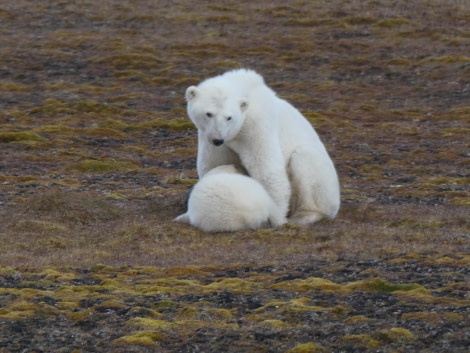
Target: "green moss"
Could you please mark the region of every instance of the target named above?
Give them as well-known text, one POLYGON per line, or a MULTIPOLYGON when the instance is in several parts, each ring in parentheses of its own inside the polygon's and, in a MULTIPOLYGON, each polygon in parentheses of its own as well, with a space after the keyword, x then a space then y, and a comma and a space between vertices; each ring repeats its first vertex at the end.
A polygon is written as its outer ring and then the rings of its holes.
POLYGON ((100 127, 95 127, 91 128, 82 130, 82 134, 84 135, 93 136, 98 136, 116 138, 124 138, 128 135, 118 130, 110 128, 100 127))
POLYGON ((464 107, 456 108, 449 110, 448 115, 449 113, 449 118, 453 120, 457 118, 460 119, 469 119, 470 117, 470 106, 468 106, 464 107))
POLYGON ((445 321, 454 323, 463 321, 463 316, 460 314, 452 312, 446 312, 442 313, 434 312, 414 312, 410 313, 406 313, 401 316, 400 320, 416 320, 425 322, 431 324, 436 324, 440 322, 445 321))
POLYGON ((13 320, 11 321, 25 319, 35 316, 35 310, 9 310, 3 309, 0 313, 0 317, 4 320, 13 320))
POLYGON ((166 182, 169 184, 177 184, 191 186, 196 184, 198 180, 199 179, 189 179, 175 178, 171 178, 166 182))
POLYGON ((339 305, 337 305, 332 308, 329 309, 329 314, 333 316, 340 317, 345 315, 348 313, 348 309, 343 306, 339 305))
POLYGON ((286 21, 285 20, 285 25, 290 26, 312 27, 314 27, 324 25, 332 25, 337 23, 337 20, 330 18, 325 18, 303 17, 298 17, 296 18, 291 18, 286 21))
POLYGON ((305 118, 311 123, 315 125, 315 124, 328 122, 331 120, 328 118, 321 113, 310 111, 305 111, 303 112, 302 112, 305 118))
POLYGON ((241 62, 233 60, 228 59, 224 59, 226 60, 219 61, 215 63, 215 65, 221 68, 228 69, 234 69, 243 67, 243 65, 241 62))
POLYGON ((316 290, 329 292, 330 291, 341 291, 342 286, 335 283, 329 280, 321 278, 312 277, 304 280, 299 279, 290 281, 280 282, 271 286, 272 289, 279 289, 291 291, 298 292, 302 293, 311 290, 316 290))
POLYGON ((136 317, 131 319, 126 322, 126 325, 155 330, 156 329, 168 329, 176 326, 172 323, 164 320, 160 320, 152 318, 148 318, 136 317))
POLYGON ((464 317, 461 314, 453 312, 445 312, 440 314, 442 319, 448 322, 453 323, 458 323, 464 321, 464 317))
POLYGON ((157 303, 156 308, 159 309, 177 308, 181 307, 180 306, 180 304, 174 301, 170 300, 161 300, 157 303))
POLYGON ((375 339, 371 334, 355 334, 353 335, 347 335, 343 337, 342 336, 342 340, 352 342, 363 347, 367 347, 371 348, 376 347, 381 343, 375 339))
POLYGON ((112 273, 116 272, 116 269, 113 267, 108 265, 102 264, 96 264, 92 266, 91 266, 89 270, 92 272, 97 272, 112 273))
POLYGON ((445 128, 439 131, 440 134, 446 137, 457 135, 461 135, 462 134, 467 136, 470 135, 470 128, 461 127, 455 128, 457 127, 454 127, 450 128, 445 128))
POLYGON ((398 290, 394 292, 394 295, 404 300, 413 301, 419 301, 428 303, 432 303, 436 301, 436 299, 429 290, 428 290, 423 287, 417 289, 402 291, 398 290))
POLYGON ((36 131, 41 132, 53 134, 64 133, 68 133, 75 132, 76 130, 70 127, 63 125, 55 124, 57 125, 44 125, 39 127, 35 129, 36 131))
POLYGON ((204 312, 208 313, 211 319, 211 320, 215 320, 227 322, 231 320, 232 320, 233 316, 234 316, 232 311, 227 309, 213 308, 208 308, 204 307, 204 312))
POLYGON ((392 293, 396 291, 409 291, 417 289, 422 288, 422 286, 415 284, 396 284, 390 283, 379 278, 355 282, 348 284, 347 287, 351 290, 359 290, 372 291, 382 293, 392 293))
MULTIPOLYGON (((200 312, 193 306, 189 305, 185 305, 185 306, 178 310, 177 313, 177 319, 180 320, 191 320, 198 319, 200 316, 200 312)), ((206 314, 204 315, 208 317, 208 313, 204 313, 206 314)))
POLYGON ((367 25, 375 23, 377 20, 375 17, 369 14, 365 14, 365 15, 346 17, 345 22, 349 25, 367 25))
POLYGON ((285 353, 312 353, 323 352, 323 349, 319 347, 319 346, 312 342, 307 342, 309 343, 303 343, 299 344, 292 348, 286 351, 285 353))
POLYGON ((407 24, 411 24, 411 23, 408 19, 404 18, 392 18, 390 19, 385 19, 378 22, 377 22, 376 26, 384 28, 388 28, 405 25, 407 24))
POLYGON ((206 6, 208 7, 207 8, 212 10, 228 12, 238 12, 240 9, 237 7, 233 7, 224 5, 214 4, 210 4, 206 6))
POLYGON ((388 224, 389 227, 399 227, 411 229, 436 229, 441 228, 445 226, 445 222, 441 220, 433 218, 429 219, 420 219, 403 217, 403 218, 394 221, 388 224))
POLYGON ((406 313, 401 316, 401 320, 416 320, 425 322, 433 324, 437 323, 440 321, 440 317, 438 313, 434 312, 414 312, 410 313, 406 313))
POLYGON ((356 290, 373 291, 381 293, 391 293, 397 291, 411 291, 421 289, 422 286, 415 284, 395 284, 389 283, 379 278, 354 282, 343 285, 335 283, 325 279, 319 278, 310 278, 303 280, 297 280, 282 282, 272 285, 272 289, 280 289, 298 292, 302 293, 311 290, 315 290, 329 292, 335 292, 348 293, 356 290))
POLYGON ((259 308, 255 309, 255 313, 259 314, 269 310, 278 309, 285 306, 286 304, 286 302, 278 300, 272 300, 274 301, 270 301, 263 306, 259 308))
POLYGON ((130 124, 126 129, 128 131, 144 131, 152 129, 161 128, 169 130, 183 130, 190 129, 194 130, 195 128, 192 122, 186 119, 175 119, 169 120, 158 118, 152 120, 144 122, 130 124))
POLYGON ((344 321, 345 323, 350 324, 366 322, 370 321, 370 319, 362 315, 356 315, 348 317, 344 321))
POLYGON ((14 15, 10 12, 4 9, 1 9, 0 7, 0 18, 5 21, 14 19, 17 16, 15 15, 14 15))
POLYGON ((55 99, 49 98, 50 99, 46 99, 42 102, 42 106, 34 108, 30 110, 30 114, 49 114, 54 113, 61 110, 67 105, 55 99))
POLYGON ((149 82, 150 80, 148 75, 143 72, 136 70, 115 70, 112 75, 120 79, 120 80, 127 79, 133 81, 149 82))
POLYGON ((74 164, 69 168, 75 170, 82 172, 94 172, 103 173, 117 171, 135 170, 138 167, 132 163, 128 162, 117 161, 107 160, 94 160, 88 159, 90 160, 84 160, 74 164))
MULTIPOLYGON (((293 299, 281 305, 279 310, 287 315, 287 318, 292 320, 288 320, 294 322, 295 322, 297 317, 308 312, 322 311, 325 312, 329 310, 319 306, 315 306, 309 305, 310 299, 302 297, 297 299, 293 299)), ((336 308, 335 308, 329 312, 334 312, 336 308)))
POLYGON ((470 62, 470 58, 469 56, 457 55, 456 56, 450 55, 444 55, 446 56, 434 57, 430 57, 423 59, 418 64, 431 63, 429 62, 445 63, 466 62, 470 62))
POLYGON ((94 58, 89 60, 100 63, 104 63, 110 66, 117 68, 123 68, 137 70, 157 68, 161 66, 164 61, 153 55, 149 54, 115 54, 117 55, 112 55, 102 58, 94 58))
POLYGON ((414 335, 407 329, 403 328, 392 328, 389 330, 380 332, 378 335, 379 339, 385 339, 386 341, 400 343, 405 343, 413 340, 414 339, 414 335))
POLYGON ((30 131, 20 131, 16 132, 0 132, 0 143, 20 142, 25 141, 25 142, 32 141, 32 142, 37 141, 43 141, 44 139, 40 136, 34 132, 30 131))
POLYGON ((270 319, 262 321, 262 324, 265 325, 270 328, 278 330, 286 329, 290 327, 290 325, 281 320, 273 319, 270 319))
POLYGON ((148 347, 155 347, 155 342, 165 338, 166 335, 156 332, 146 330, 148 331, 140 331, 130 335, 123 336, 113 341, 114 344, 119 345, 125 344, 130 345, 136 345, 148 347))
POLYGON ((30 88, 26 86, 13 83, 3 83, 5 84, 0 84, 0 91, 20 92, 26 92, 31 90, 30 88))
POLYGON ((225 24, 232 23, 237 21, 239 22, 243 22, 244 18, 240 16, 226 15, 216 15, 214 16, 209 16, 205 19, 209 22, 220 24, 225 24))
POLYGON ((165 76, 160 76, 156 77, 152 77, 151 81, 153 84, 160 85, 167 85, 171 83, 173 81, 171 77, 165 76))
POLYGON ((453 197, 450 201, 451 204, 463 206, 470 206, 470 198, 466 197, 468 196, 464 196, 462 197, 453 197))
POLYGON ((85 100, 81 101, 67 105, 78 112, 89 113, 91 112, 96 113, 103 115, 110 114, 117 114, 122 111, 122 107, 112 106, 114 105, 103 104, 93 100, 85 100))
POLYGON ((128 126, 129 125, 120 120, 117 120, 108 118, 108 119, 105 120, 98 123, 98 125, 101 129, 102 128, 117 130, 125 130, 128 126))

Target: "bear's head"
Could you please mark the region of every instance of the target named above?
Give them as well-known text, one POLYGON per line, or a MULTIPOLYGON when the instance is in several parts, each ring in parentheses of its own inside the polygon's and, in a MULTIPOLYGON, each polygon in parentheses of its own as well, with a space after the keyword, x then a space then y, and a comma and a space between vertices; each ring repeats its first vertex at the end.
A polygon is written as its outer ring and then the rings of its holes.
POLYGON ((247 101, 240 96, 235 90, 225 87, 211 85, 201 87, 191 86, 187 88, 185 96, 188 104, 187 109, 190 118, 200 132, 215 146, 219 146, 235 138, 238 134, 242 126, 245 119, 245 113, 248 107, 247 101))

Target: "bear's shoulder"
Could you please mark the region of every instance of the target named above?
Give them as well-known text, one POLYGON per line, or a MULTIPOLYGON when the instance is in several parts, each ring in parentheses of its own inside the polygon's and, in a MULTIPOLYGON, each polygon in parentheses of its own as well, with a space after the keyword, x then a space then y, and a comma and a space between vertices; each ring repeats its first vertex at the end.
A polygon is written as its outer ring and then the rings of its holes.
POLYGON ((263 77, 253 70, 249 69, 235 69, 237 70, 232 70, 224 73, 224 74, 220 75, 225 79, 232 80, 238 80, 248 82, 254 84, 264 84, 264 80, 263 77))

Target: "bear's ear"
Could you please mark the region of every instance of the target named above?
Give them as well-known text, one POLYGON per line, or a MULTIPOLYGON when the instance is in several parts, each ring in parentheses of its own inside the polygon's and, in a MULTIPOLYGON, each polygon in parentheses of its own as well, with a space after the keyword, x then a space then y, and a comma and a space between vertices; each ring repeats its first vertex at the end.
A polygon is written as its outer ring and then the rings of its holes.
POLYGON ((190 101, 196 97, 197 93, 197 87, 195 86, 191 86, 186 89, 185 97, 187 101, 190 101))
POLYGON ((245 100, 241 100, 240 103, 240 108, 242 112, 246 111, 246 110, 248 107, 248 102, 245 100))

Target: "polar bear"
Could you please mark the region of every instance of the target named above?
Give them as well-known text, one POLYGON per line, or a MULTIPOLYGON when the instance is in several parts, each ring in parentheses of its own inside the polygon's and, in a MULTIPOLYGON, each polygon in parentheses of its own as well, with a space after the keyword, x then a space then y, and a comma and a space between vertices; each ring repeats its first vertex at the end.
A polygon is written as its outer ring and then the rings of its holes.
POLYGON ((189 197, 187 212, 177 217, 175 221, 188 223, 206 232, 234 231, 256 229, 270 225, 277 226, 281 224, 270 224, 279 217, 276 213, 278 209, 271 198, 259 182, 243 174, 233 165, 222 165, 211 170, 195 185, 189 197))
POLYGON ((285 223, 287 216, 289 222, 303 226, 310 225, 324 217, 335 218, 340 205, 340 189, 337 175, 333 162, 313 127, 298 110, 285 100, 278 97, 265 83, 263 78, 253 70, 237 69, 203 81, 199 85, 187 87, 186 94, 188 116, 198 129, 198 144, 197 169, 200 179, 216 166, 231 164, 244 168, 249 176, 257 180, 266 190, 278 208, 278 217, 270 220, 275 224, 285 223))

